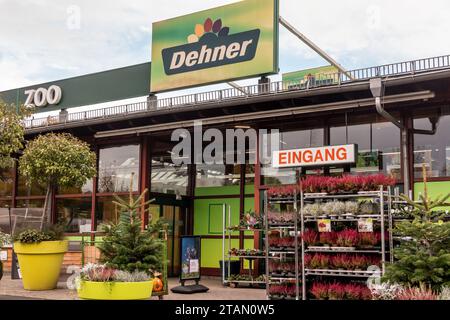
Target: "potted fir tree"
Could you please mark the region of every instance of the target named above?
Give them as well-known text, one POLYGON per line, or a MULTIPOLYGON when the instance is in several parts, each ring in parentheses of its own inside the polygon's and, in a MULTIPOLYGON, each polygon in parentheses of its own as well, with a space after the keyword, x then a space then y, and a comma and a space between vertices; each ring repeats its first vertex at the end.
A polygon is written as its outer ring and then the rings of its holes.
POLYGON ((134 199, 131 191, 128 201, 115 196, 117 201, 113 202, 122 210, 118 223, 108 223, 103 228, 106 235, 99 247, 101 253, 100 261, 104 265, 88 266, 82 271, 77 288, 79 297, 83 299, 100 300, 139 300, 148 299, 152 296, 153 279, 157 270, 161 270, 163 262, 162 255, 163 243, 157 236, 162 227, 162 221, 151 225, 149 229, 143 230, 139 213, 142 213, 151 201, 142 204, 147 189, 138 199, 134 199))

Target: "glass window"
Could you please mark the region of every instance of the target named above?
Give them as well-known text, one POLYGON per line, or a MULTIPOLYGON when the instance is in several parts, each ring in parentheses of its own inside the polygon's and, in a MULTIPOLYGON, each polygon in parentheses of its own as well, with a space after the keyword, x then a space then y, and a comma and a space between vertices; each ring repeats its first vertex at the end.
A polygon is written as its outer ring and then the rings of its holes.
POLYGON ((168 194, 175 194, 184 196, 187 195, 188 179, 188 165, 182 165, 178 166, 174 165, 170 156, 162 156, 160 157, 155 157, 152 159, 151 178, 151 190, 152 192, 168 194))
POLYGON ((19 175, 18 180, 18 195, 21 196, 27 197, 32 196, 45 196, 46 194, 46 190, 47 186, 35 183, 34 183, 30 186, 26 184, 26 182, 25 178, 21 175, 19 175))
POLYGON ((12 203, 11 200, 0 200, 0 208, 10 208, 12 203))
POLYGON ((128 192, 130 188, 132 178, 133 191, 138 191, 139 185, 139 145, 128 145, 126 146, 104 148, 100 150, 98 180, 98 191, 101 193, 105 193, 128 192))
MULTIPOLYGON (((324 130, 320 128, 318 129, 283 132, 280 133, 280 144, 279 146, 281 150, 299 149, 313 147, 321 147, 324 143, 324 130)), ((276 185, 293 184, 297 183, 297 178, 301 170, 300 168, 273 168, 270 163, 261 166, 262 182, 263 185, 276 185)), ((271 151, 271 139, 267 138, 267 152, 271 151)))
POLYGON ((32 200, 18 200, 17 203, 17 208, 44 208, 45 199, 34 199, 32 200))
POLYGON ((240 165, 222 165, 218 164, 210 165, 203 164, 196 166, 196 188, 205 187, 235 186, 240 186, 240 165))
POLYGON ((91 218, 91 209, 92 205, 91 198, 81 198, 79 199, 57 199, 56 203, 57 205, 57 216, 58 220, 62 218, 66 223, 66 232, 71 233, 75 233, 90 232, 92 223, 91 218))
MULTIPOLYGON (((103 223, 113 222, 116 223, 120 217, 121 210, 117 205, 112 202, 117 200, 113 197, 98 197, 96 205, 96 230, 101 231, 100 225, 103 223)), ((128 199, 128 197, 125 198, 128 199)))
POLYGON ((14 183, 14 169, 12 168, 4 169, 0 168, 0 197, 8 197, 12 196, 14 183))
POLYGON ((65 195, 73 195, 84 194, 88 194, 92 193, 93 189, 93 179, 89 179, 81 188, 70 187, 72 188, 66 187, 61 187, 58 193, 58 194, 65 195))
POLYGON ((400 178, 401 174, 400 163, 400 130, 394 124, 385 122, 374 123, 334 127, 330 128, 330 139, 331 145, 356 144, 358 147, 358 154, 356 166, 351 168, 351 172, 361 174, 372 174, 382 172, 400 178))
MULTIPOLYGON (((429 177, 446 177, 450 176, 450 115, 445 115, 440 118, 438 125, 436 135, 414 135, 414 169, 416 178, 422 178, 422 167, 425 163, 429 177)), ((418 129, 431 130, 431 125, 427 117, 414 120, 414 127, 418 129)))

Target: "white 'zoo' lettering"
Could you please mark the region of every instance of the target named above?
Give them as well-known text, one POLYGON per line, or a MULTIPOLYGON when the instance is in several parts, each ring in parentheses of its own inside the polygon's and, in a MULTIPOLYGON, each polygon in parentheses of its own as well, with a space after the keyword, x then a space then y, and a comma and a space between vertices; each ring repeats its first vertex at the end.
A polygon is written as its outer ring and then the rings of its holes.
POLYGON ((39 88, 35 90, 34 89, 24 91, 27 98, 25 102, 25 106, 30 107, 44 107, 48 105, 57 105, 61 101, 62 97, 62 91, 60 87, 55 85, 51 85, 48 89, 43 88, 39 88))

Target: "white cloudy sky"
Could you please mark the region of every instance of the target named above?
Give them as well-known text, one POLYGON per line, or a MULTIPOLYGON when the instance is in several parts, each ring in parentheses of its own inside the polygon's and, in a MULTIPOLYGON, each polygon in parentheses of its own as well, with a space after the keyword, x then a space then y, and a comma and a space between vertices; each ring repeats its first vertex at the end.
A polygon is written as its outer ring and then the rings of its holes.
MULTIPOLYGON (((95 0, 0 0, 0 91, 27 85, 69 77, 150 61, 151 31, 151 22, 234 2, 234 0, 95 0), (76 17, 79 11, 79 29, 76 17)), ((348 69, 356 68, 431 56, 450 54, 449 26, 450 0, 430 0, 426 1, 412 0, 281 0, 281 15, 334 57, 348 69)), ((281 27, 280 53, 281 71, 292 71, 326 64, 322 59, 281 27)))

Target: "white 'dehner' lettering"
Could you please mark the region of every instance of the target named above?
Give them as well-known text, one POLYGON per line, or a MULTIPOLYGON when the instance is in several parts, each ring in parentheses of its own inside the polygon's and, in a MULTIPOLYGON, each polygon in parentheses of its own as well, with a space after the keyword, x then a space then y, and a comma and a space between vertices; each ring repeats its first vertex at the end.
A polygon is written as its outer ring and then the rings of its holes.
POLYGON ((213 49, 206 46, 208 45, 203 45, 200 52, 196 51, 192 51, 188 53, 182 51, 174 53, 171 63, 170 68, 171 70, 180 68, 184 65, 191 67, 197 65, 224 60, 226 58, 231 60, 235 58, 245 56, 248 48, 253 42, 253 40, 243 41, 242 45, 237 42, 231 43, 228 47, 224 45, 217 47, 213 49))

